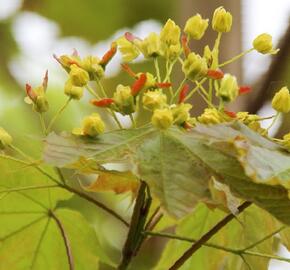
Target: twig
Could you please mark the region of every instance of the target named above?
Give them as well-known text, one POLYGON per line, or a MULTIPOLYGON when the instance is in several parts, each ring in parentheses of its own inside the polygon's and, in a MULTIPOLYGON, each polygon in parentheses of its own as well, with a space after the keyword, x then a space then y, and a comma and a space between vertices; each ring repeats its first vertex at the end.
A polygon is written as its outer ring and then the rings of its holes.
POLYGON ((70 245, 69 240, 66 233, 64 228, 61 222, 58 218, 53 212, 54 211, 49 211, 49 214, 55 221, 60 230, 65 246, 67 256, 69 267, 70 270, 74 270, 74 261, 70 245))
MULTIPOLYGON (((235 218, 235 214, 229 214, 223 219, 218 223, 210 230, 205 234, 197 241, 179 258, 169 269, 170 270, 175 270, 180 268, 185 262, 187 260, 205 243, 213 236, 217 233, 226 225, 233 219, 235 218)), ((244 210, 249 206, 251 205, 251 202, 244 202, 243 204, 238 207, 239 213, 240 213, 244 210)))
POLYGON ((141 181, 133 212, 130 226, 126 241, 122 253, 122 260, 117 269, 120 270, 126 270, 129 265, 132 259, 136 254, 136 252, 139 248, 142 242, 144 235, 142 234, 148 213, 149 208, 151 203, 151 196, 146 200, 146 194, 147 184, 143 181, 141 181))

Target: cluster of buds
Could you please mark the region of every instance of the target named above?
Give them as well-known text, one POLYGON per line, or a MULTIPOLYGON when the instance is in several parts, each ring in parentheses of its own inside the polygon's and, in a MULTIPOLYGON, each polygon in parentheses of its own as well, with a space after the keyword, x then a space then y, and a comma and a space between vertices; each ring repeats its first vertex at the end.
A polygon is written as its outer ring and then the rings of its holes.
POLYGON ((73 130, 73 134, 76 135, 81 136, 85 136, 93 138, 105 132, 105 125, 103 121, 98 113, 94 113, 88 116, 87 116, 83 119, 82 126, 81 128, 77 128, 73 130))
MULTIPOLYGON (((224 74, 221 68, 246 54, 242 53, 223 63, 219 64, 219 48, 222 35, 230 31, 232 27, 233 16, 221 6, 214 11, 211 22, 212 29, 217 32, 217 37, 213 46, 205 45, 202 56, 192 51, 189 43, 193 40, 199 40, 203 38, 208 28, 210 22, 199 14, 191 16, 186 22, 182 32, 181 28, 171 19, 166 22, 159 33, 151 33, 143 39, 128 32, 113 42, 110 48, 101 59, 95 56, 87 56, 82 59, 76 51, 71 55, 63 55, 55 58, 68 73, 68 78, 65 84, 64 93, 71 99, 79 100, 83 95, 85 86, 97 99, 91 99, 91 105, 108 110, 120 128, 122 128, 117 115, 129 116, 132 122, 132 126, 136 126, 133 115, 141 106, 152 113, 151 118, 152 125, 162 130, 168 129, 173 125, 185 129, 189 129, 197 123, 208 124, 215 124, 232 121, 240 121, 252 129, 264 135, 268 132, 262 129, 260 124, 261 118, 256 115, 252 115, 246 112, 230 112, 225 109, 227 103, 235 101, 239 95, 248 93, 252 89, 248 86, 240 86, 236 77, 230 74, 224 74), (126 64, 121 64, 122 68, 134 81, 128 85, 118 84, 112 96, 108 96, 101 83, 107 65, 117 52, 121 53, 123 62, 131 62, 141 55, 146 59, 154 61, 155 75, 147 71, 136 73, 126 64), (192 117, 190 113, 192 107, 191 103, 186 103, 196 92, 204 99, 208 106, 200 116, 192 117), (180 64, 184 77, 178 88, 174 89, 175 85, 171 83, 171 74, 175 64, 180 64), (101 88, 102 97, 87 85, 91 81, 96 81, 101 88), (166 66, 164 70, 160 70, 158 58, 163 58, 166 66), (191 89, 192 83, 197 86, 191 89), (216 99, 220 103, 215 105, 216 99)), ((48 77, 46 73, 41 86, 34 89, 29 85, 26 86, 27 96, 26 100, 32 104, 35 111, 42 113, 48 111, 48 103, 45 95, 48 77)), ((105 126, 99 114, 94 114, 86 117, 83 121, 82 127, 74 131, 75 134, 91 137, 95 137, 104 132, 105 126)), ((273 47, 271 36, 265 33, 256 37, 249 52, 255 50, 263 54, 273 54, 278 52, 273 47)), ((272 105, 277 112, 288 113, 290 109, 290 94, 287 87, 283 87, 273 98, 272 105)), ((1 141, 2 146, 10 143, 6 136, 6 143, 1 141)))
POLYGON ((287 87, 283 87, 276 93, 272 100, 272 106, 277 112, 286 113, 290 112, 290 92, 288 88, 287 87))
POLYGON ((71 56, 65 55, 58 57, 54 55, 54 57, 68 73, 69 77, 65 84, 64 93, 72 99, 78 100, 82 98, 84 91, 83 87, 87 85, 89 81, 100 80, 104 75, 105 70, 106 66, 117 52, 117 42, 112 42, 110 50, 103 55, 102 60, 95 56, 87 56, 82 59, 76 50, 71 56))
POLYGON ((45 94, 46 94, 47 87, 48 81, 48 72, 47 70, 43 79, 42 85, 39 86, 33 89, 31 85, 30 84, 26 84, 26 91, 27 97, 25 98, 25 102, 28 104, 32 104, 33 106, 33 110, 39 113, 44 113, 48 111, 49 107, 49 105, 45 94))

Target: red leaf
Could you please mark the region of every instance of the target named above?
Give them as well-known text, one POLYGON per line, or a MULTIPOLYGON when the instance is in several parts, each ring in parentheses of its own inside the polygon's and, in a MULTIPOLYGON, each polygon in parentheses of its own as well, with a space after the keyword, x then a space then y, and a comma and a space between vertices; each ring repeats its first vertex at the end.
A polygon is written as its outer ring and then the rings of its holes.
POLYGON ((111 45, 111 46, 110 50, 105 53, 100 62, 100 65, 102 65, 106 66, 112 58, 113 58, 117 51, 117 43, 115 42, 114 41, 111 45))
POLYGON ((42 85, 44 89, 44 91, 46 91, 48 82, 48 70, 46 70, 45 76, 44 76, 42 85))
POLYGON ((113 102, 114 104, 114 100, 110 98, 107 98, 99 100, 94 99, 90 101, 91 103, 92 104, 98 107, 109 107, 113 102))
POLYGON ((37 97, 36 93, 33 91, 31 85, 27 84, 26 85, 26 91, 27 95, 31 100, 35 100, 37 97))
POLYGON ((182 35, 182 36, 181 40, 184 53, 185 56, 187 57, 191 52, 191 51, 188 45, 188 40, 186 35, 182 35))
POLYGON ((209 69, 207 73, 207 76, 212 79, 219 80, 217 79, 222 79, 224 77, 224 73, 221 70, 217 69, 218 70, 209 69))
POLYGON ((236 113, 232 111, 230 111, 224 110, 224 111, 228 116, 232 118, 236 118, 236 113))
POLYGON ((133 96, 136 96, 144 86, 146 82, 147 78, 145 73, 142 73, 140 76, 131 87, 131 92, 133 96))
POLYGON ((128 32, 127 32, 124 34, 124 36, 128 41, 133 42, 135 38, 136 40, 136 38, 132 33, 128 32))
POLYGON ((126 72, 132 77, 137 79, 137 76, 135 72, 134 74, 134 71, 128 66, 130 65, 125 64, 121 64, 122 69, 126 72))
POLYGON ((188 84, 185 84, 182 88, 179 94, 179 99, 178 103, 182 103, 185 99, 189 90, 189 88, 190 88, 188 84))
POLYGON ((250 90, 252 90, 250 86, 240 86, 239 90, 239 94, 246 94, 250 92, 252 91, 250 90))
POLYGON ((161 88, 168 88, 172 86, 172 83, 166 82, 162 83, 156 83, 156 87, 161 88))

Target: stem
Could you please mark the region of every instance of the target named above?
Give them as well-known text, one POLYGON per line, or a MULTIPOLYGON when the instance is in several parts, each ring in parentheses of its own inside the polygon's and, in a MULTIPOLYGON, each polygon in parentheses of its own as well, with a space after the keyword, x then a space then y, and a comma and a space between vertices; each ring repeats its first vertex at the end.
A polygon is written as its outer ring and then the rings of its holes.
POLYGON ((179 93, 181 90, 184 83, 186 82, 187 78, 185 77, 181 82, 177 90, 172 97, 170 103, 171 105, 173 103, 175 98, 179 95, 179 93))
POLYGON ((274 117, 272 122, 269 126, 265 131, 266 134, 273 126, 277 120, 280 114, 278 111, 277 113, 274 117))
MULTIPOLYGON (((180 268, 197 250, 212 237, 217 233, 233 219, 235 218, 235 215, 231 213, 231 214, 228 215, 218 223, 210 230, 206 233, 188 249, 174 264, 174 265, 169 268, 169 270, 175 270, 180 268)), ((249 206, 251 205, 251 202, 246 201, 241 205, 238 208, 240 214, 243 210, 244 210, 249 206)))
POLYGON ((126 270, 129 265, 132 259, 136 254, 136 252, 139 248, 141 244, 144 237, 142 233, 146 220, 151 202, 151 197, 146 199, 146 194, 147 184, 143 181, 141 181, 133 212, 130 226, 126 241, 122 253, 122 260, 117 269, 120 270, 126 270))
POLYGON ((222 67, 231 63, 235 61, 249 53, 253 51, 255 49, 253 48, 247 50, 246 51, 239 54, 230 59, 219 65, 219 67, 222 67))
POLYGON ((129 114, 130 119, 132 123, 133 128, 136 128, 137 127, 136 124, 135 120, 132 114, 129 114))
POLYGON ((222 34, 223 33, 219 32, 217 37, 215 41, 214 47, 212 52, 213 60, 211 67, 211 69, 216 69, 219 65, 219 48, 222 35, 222 34))
POLYGON ((69 104, 72 99, 70 96, 65 103, 57 112, 48 125, 47 130, 46 128, 45 134, 48 134, 51 130, 51 129, 55 122, 62 113, 66 108, 69 104))
POLYGON ((184 101, 186 101, 191 98, 194 93, 199 89, 199 85, 201 85, 207 80, 207 78, 203 78, 199 83, 200 84, 196 86, 192 91, 191 89, 191 91, 187 96, 184 101))
POLYGON ((73 257, 69 240, 66 233, 63 225, 56 215, 51 211, 49 211, 49 215, 54 219, 59 229, 64 242, 65 247, 68 261, 69 267, 70 270, 74 270, 74 261, 73 257))
POLYGON ((213 81, 211 78, 209 81, 209 91, 208 95, 209 99, 209 102, 212 103, 213 95, 213 81))
POLYGON ((154 57, 154 64, 156 72, 158 82, 161 82, 161 79, 159 66, 157 57, 154 57))
POLYGON ((46 135, 46 125, 44 120, 43 113, 39 113, 40 122, 43 134, 46 135))

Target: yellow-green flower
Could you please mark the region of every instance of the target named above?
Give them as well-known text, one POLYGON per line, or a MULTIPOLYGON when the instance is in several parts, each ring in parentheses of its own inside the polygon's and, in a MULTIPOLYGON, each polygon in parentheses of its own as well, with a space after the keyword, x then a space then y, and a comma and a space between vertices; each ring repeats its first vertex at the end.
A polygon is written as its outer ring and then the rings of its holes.
POLYGON ((98 57, 92 56, 88 56, 84 58, 81 63, 81 68, 88 72, 91 80, 95 79, 96 78, 102 78, 104 75, 104 68, 98 63, 100 63, 100 59, 98 57))
POLYGON ((226 73, 221 81, 221 83, 220 87, 217 91, 217 96, 221 98, 223 101, 228 102, 235 100, 238 95, 239 91, 239 88, 236 77, 226 73))
POLYGON ((103 133, 105 129, 105 125, 101 118, 99 114, 95 113, 92 114, 92 115, 85 117, 83 121, 82 126, 83 135, 86 135, 91 137, 95 137, 98 135, 103 133))
POLYGON ((272 107, 277 111, 282 113, 286 113, 290 112, 290 93, 288 88, 287 87, 283 87, 277 92, 272 100, 272 107))
POLYGON ((215 31, 223 33, 228 32, 231 30, 232 22, 232 17, 231 13, 226 11, 223 7, 218 7, 214 12, 212 22, 212 27, 215 31))
POLYGON ((169 46, 170 45, 175 45, 179 43, 180 41, 180 34, 181 32, 179 26, 177 26, 173 20, 170 19, 169 18, 161 31, 160 36, 160 40, 163 44, 164 43, 169 46))
POLYGON ((193 81, 197 80, 206 76, 207 72, 208 69, 206 60, 199 55, 192 52, 188 55, 183 64, 182 69, 185 74, 186 77, 193 81))
POLYGON ((289 133, 285 135, 284 134, 282 144, 286 147, 290 149, 290 133, 289 133))
POLYGON ((11 145, 13 140, 9 133, 4 129, 1 126, 0 129, 0 149, 5 149, 7 146, 11 145))
POLYGON ((125 86, 121 84, 120 83, 117 87, 116 91, 113 96, 114 104, 112 104, 112 108, 117 111, 124 115, 128 115, 134 112, 135 111, 134 98, 132 95, 130 86, 125 86))
POLYGON ((182 124, 190 119, 190 115, 189 111, 192 109, 192 105, 187 103, 180 103, 172 108, 172 111, 174 120, 174 124, 178 125, 182 125, 182 124))
POLYGON ((118 45, 118 48, 122 55, 122 58, 123 62, 130 62, 137 58, 138 57, 140 53, 136 45, 129 41, 124 37, 121 37, 116 41, 118 45))
POLYGON ((167 100, 167 96, 164 94, 163 94, 162 90, 154 90, 152 91, 147 91, 143 96, 142 101, 144 108, 148 109, 149 110, 154 110, 162 108, 166 105, 167 100))
POLYGON ((74 64, 72 66, 71 64, 71 69, 69 74, 70 78, 71 81, 73 85, 81 87, 85 86, 88 82, 90 78, 89 79, 89 75, 87 71, 81 68, 74 64))
POLYGON ((173 116, 172 112, 169 108, 166 108, 162 109, 156 109, 154 112, 151 120, 153 125, 158 128, 164 130, 169 128, 173 123, 173 116))
POLYGON ((216 124, 224 122, 228 120, 230 120, 230 118, 225 115, 221 112, 214 108, 206 108, 203 113, 202 115, 201 115, 197 118, 198 122, 202 123, 203 124, 216 124))
POLYGON ((200 14, 196 14, 198 15, 193 16, 187 20, 184 30, 185 33, 189 35, 192 39, 200 40, 203 36, 208 26, 208 19, 202 19, 201 15, 200 14))
POLYGON ((143 40, 138 40, 138 39, 134 42, 136 45, 140 50, 146 59, 147 58, 156 57, 162 55, 161 44, 159 35, 155 33, 150 33, 148 37, 147 37, 143 40))
POLYGON ((70 79, 68 79, 65 84, 64 91, 65 94, 71 98, 74 99, 78 100, 82 98, 83 94, 84 91, 82 87, 77 86, 73 85, 70 79))
POLYGON ((263 33, 256 37, 253 42, 253 46, 255 50, 263 54, 276 54, 279 50, 280 49, 274 50, 273 47, 272 40, 272 36, 266 33, 263 33))

